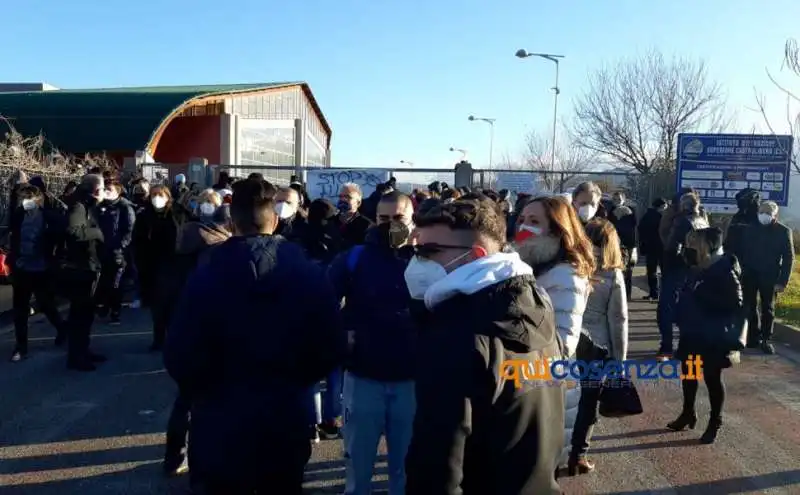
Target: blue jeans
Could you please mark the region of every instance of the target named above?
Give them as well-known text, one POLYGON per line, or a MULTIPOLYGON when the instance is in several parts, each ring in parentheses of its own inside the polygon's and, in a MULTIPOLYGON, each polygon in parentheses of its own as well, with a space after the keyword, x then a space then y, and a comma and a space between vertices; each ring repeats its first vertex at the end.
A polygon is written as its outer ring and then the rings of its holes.
POLYGON ((385 433, 388 453, 389 495, 403 495, 405 491, 405 458, 411 440, 416 406, 414 381, 392 382, 381 382, 360 377, 347 372, 344 378, 344 402, 345 410, 343 431, 346 468, 346 495, 367 495, 371 493, 371 483, 380 437, 385 433))
POLYGON ((684 278, 683 272, 672 272, 668 271, 662 273, 660 292, 657 310, 657 319, 660 336, 660 340, 659 353, 672 354, 673 350, 673 326, 676 321, 676 306, 677 292, 684 278))
POLYGON ((323 422, 332 422, 341 415, 342 376, 343 372, 341 368, 336 368, 326 377, 326 389, 324 395, 322 393, 320 383, 311 387, 307 404, 308 410, 310 415, 309 424, 320 424, 323 422))

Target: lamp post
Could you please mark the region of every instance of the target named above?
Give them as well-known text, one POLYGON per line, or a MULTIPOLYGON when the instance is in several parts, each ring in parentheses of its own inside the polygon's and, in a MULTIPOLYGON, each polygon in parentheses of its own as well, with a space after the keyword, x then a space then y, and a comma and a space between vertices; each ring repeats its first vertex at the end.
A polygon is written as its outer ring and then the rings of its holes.
POLYGON ((466 160, 467 152, 466 150, 458 148, 451 147, 448 149, 452 152, 457 152, 461 153, 462 156, 461 157, 462 160, 466 160))
POLYGON ((563 55, 559 55, 543 53, 529 53, 524 49, 520 49, 515 54, 518 58, 539 57, 550 61, 555 64, 555 84, 552 89, 554 92, 554 103, 553 126, 552 148, 551 153, 551 166, 552 170, 555 170, 555 152, 557 125, 558 97, 560 93, 559 82, 559 61, 565 57, 563 55))
POLYGON ((410 166, 408 167, 413 167, 414 165, 414 163, 410 161, 404 160, 400 160, 400 163, 403 164, 410 166))
POLYGON ((487 122, 490 126, 490 134, 489 153, 489 157, 488 168, 491 169, 493 164, 493 150, 494 128, 494 124, 497 119, 491 118, 476 117, 472 115, 468 116, 468 120, 473 122, 478 121, 487 122))

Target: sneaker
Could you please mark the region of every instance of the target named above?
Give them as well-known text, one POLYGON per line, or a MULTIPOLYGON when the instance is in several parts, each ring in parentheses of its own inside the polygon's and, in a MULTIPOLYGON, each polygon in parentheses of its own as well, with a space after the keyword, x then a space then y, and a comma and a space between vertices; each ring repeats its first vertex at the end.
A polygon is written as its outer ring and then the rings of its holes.
POLYGON ((775 354, 775 349, 773 345, 771 343, 767 342, 763 342, 761 345, 761 350, 765 353, 763 354, 771 355, 775 354))
POLYGON ((317 444, 320 442, 319 430, 317 425, 313 425, 311 426, 310 427, 309 434, 309 438, 312 444, 317 444))
POLYGON ((137 299, 130 303, 129 307, 133 309, 139 309, 141 306, 141 301, 137 299))
POLYGON ((163 462, 162 466, 165 476, 169 477, 173 477, 180 476, 187 473, 189 470, 188 462, 184 455, 179 457, 179 458, 167 460, 163 462))
POLYGON ((15 349, 12 354, 10 361, 13 362, 19 362, 27 358, 27 351, 22 351, 15 349))
POLYGON ((324 439, 330 440, 339 438, 340 434, 340 427, 335 422, 323 422, 319 427, 319 431, 324 439))

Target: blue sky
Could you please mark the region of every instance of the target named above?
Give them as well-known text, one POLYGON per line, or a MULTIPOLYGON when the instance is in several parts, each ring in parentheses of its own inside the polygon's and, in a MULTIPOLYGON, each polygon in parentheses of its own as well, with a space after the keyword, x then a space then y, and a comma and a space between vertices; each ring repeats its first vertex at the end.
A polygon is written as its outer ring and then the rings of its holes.
MULTIPOLYGON (((449 167, 459 158, 449 147, 466 148, 474 165, 484 165, 488 157, 488 127, 467 121, 468 114, 496 118, 495 161, 504 153, 518 154, 526 131, 551 132, 553 65, 540 59, 519 60, 513 56, 518 48, 566 55, 561 72, 560 116, 570 117, 573 99, 581 93, 590 70, 656 46, 662 52, 706 59, 712 76, 726 85, 731 109, 737 111, 740 130, 748 131, 763 119, 746 107, 754 107, 754 85, 768 97, 769 110, 779 132, 785 130, 785 97, 766 79, 765 66, 779 73, 785 39, 800 35, 800 0, 676 0, 668 1, 620 0, 503 1, 473 0, 245 0, 222 2, 205 0, 69 1, 28 0, 3 6, 5 50, 0 80, 20 82, 46 81, 62 88, 255 82, 302 80, 309 82, 333 128, 333 163, 342 166, 399 166, 400 159, 412 161, 419 167, 449 167)), ((800 90, 800 80, 783 74, 782 79, 800 90)))

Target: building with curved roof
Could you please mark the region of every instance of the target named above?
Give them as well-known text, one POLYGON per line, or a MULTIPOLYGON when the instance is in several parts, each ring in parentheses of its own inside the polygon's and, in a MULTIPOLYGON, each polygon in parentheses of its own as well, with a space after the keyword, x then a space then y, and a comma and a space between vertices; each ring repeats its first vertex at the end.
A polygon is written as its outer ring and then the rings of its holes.
POLYGON ((306 82, 281 82, 275 83, 94 89, 59 89, 44 84, 31 91, 31 85, 0 85, 0 114, 22 135, 43 134, 48 143, 63 152, 78 154, 105 152, 120 161, 144 151, 159 162, 168 164, 187 163, 191 158, 204 157, 210 164, 239 165, 329 166, 332 131, 306 82))

